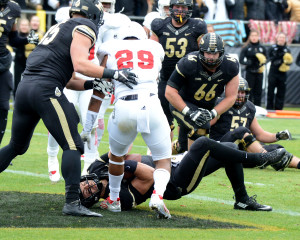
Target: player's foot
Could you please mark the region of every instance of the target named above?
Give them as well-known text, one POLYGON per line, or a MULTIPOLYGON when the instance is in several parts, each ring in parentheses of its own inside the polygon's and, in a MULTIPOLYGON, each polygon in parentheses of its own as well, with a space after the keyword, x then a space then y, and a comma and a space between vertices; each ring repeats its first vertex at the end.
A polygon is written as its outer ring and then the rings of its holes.
POLYGON ((290 152, 286 152, 282 159, 277 163, 275 164, 270 165, 277 171, 284 171, 284 169, 288 167, 293 157, 293 154, 289 153, 290 152))
POLYGON ((257 203, 256 199, 256 195, 255 195, 251 197, 250 197, 244 202, 236 202, 234 205, 234 209, 241 210, 258 211, 272 211, 272 207, 267 205, 264 205, 257 203))
POLYGON ((101 214, 94 212, 91 211, 82 205, 81 206, 80 200, 76 200, 76 201, 69 203, 65 203, 64 207, 63 208, 62 213, 65 215, 79 216, 96 217, 103 217, 101 214))
POLYGON ((121 212, 121 206, 120 199, 119 197, 116 201, 112 201, 109 196, 108 198, 107 198, 103 201, 100 203, 100 208, 103 209, 108 210, 112 212, 121 212))
POLYGON ((157 216, 158 218, 169 219, 171 218, 170 212, 169 211, 165 205, 163 201, 163 197, 155 193, 157 192, 154 190, 150 200, 149 205, 150 209, 155 211, 158 215, 157 216))
POLYGON ((58 182, 60 180, 59 163, 57 157, 53 157, 49 156, 48 159, 48 167, 49 179, 53 182, 58 182))
POLYGON ((264 153, 261 154, 260 164, 257 166, 260 168, 264 168, 268 166, 268 165, 272 165, 277 163, 281 161, 281 160, 284 156, 286 152, 287 151, 283 148, 281 148, 270 152, 264 153))

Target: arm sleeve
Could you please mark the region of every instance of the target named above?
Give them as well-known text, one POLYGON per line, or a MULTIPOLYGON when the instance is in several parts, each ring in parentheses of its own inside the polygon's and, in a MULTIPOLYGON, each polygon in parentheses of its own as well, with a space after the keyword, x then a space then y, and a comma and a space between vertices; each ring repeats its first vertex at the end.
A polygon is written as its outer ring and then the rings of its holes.
POLYGON ((28 41, 26 37, 24 38, 25 37, 20 37, 17 31, 11 31, 9 34, 9 44, 13 47, 18 47, 28 44, 28 41))

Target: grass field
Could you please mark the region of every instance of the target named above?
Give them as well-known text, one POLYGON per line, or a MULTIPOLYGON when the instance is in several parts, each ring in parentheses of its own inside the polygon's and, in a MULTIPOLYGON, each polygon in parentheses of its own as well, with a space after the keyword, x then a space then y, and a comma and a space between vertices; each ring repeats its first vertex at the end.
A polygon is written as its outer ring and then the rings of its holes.
MULTIPOLYGON (((225 173, 222 169, 203 179, 199 186, 192 194, 176 201, 165 201, 172 215, 172 220, 158 220, 148 207, 148 202, 139 206, 135 210, 121 213, 113 213, 102 211, 96 206, 92 209, 103 214, 104 218, 84 218, 63 216, 61 212, 64 202, 64 180, 55 184, 51 183, 47 174, 47 131, 41 121, 36 129, 28 153, 13 160, 13 166, 9 166, 7 170, 0 174, 0 239, 133 239, 257 239, 300 239, 300 171, 295 169, 287 169, 283 172, 276 172, 270 167, 264 170, 256 169, 245 169, 245 179, 247 190, 249 195, 257 194, 258 202, 272 206, 274 210, 270 212, 250 212, 233 210, 233 192, 225 173)), ((259 119, 260 124, 267 130, 273 132, 286 129, 290 130, 293 136, 293 140, 279 142, 295 155, 300 157, 300 121, 293 119, 259 119)), ((145 154, 146 148, 139 135, 131 152, 145 154)), ((9 142, 12 112, 9 112, 8 128, 1 146, 5 146, 9 142)), ((108 151, 108 136, 106 132, 99 150, 102 154, 108 151)), ((106 121, 109 115, 105 115, 106 121)))

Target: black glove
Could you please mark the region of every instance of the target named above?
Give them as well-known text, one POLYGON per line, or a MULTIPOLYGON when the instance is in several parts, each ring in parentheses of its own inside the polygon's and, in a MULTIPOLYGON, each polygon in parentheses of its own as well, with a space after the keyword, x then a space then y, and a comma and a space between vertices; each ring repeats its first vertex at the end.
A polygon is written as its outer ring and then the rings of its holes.
POLYGON ((118 70, 104 69, 102 77, 105 78, 112 78, 124 84, 131 89, 133 89, 133 88, 130 84, 138 85, 137 84, 139 83, 135 80, 137 80, 137 76, 133 73, 129 71, 132 69, 124 69, 118 70))
POLYGON ((28 35, 27 37, 28 43, 36 45, 38 45, 39 41, 39 38, 38 34, 36 34, 34 30, 31 30, 28 35))
POLYGON ((289 130, 286 129, 286 130, 281 131, 276 133, 276 137, 277 141, 282 140, 291 140, 292 138, 290 133, 289 130))
POLYGON ((101 92, 107 96, 108 95, 113 91, 113 85, 112 83, 107 81, 103 79, 99 79, 95 78, 93 82, 93 89, 98 91, 101 92))
POLYGON ((197 110, 193 110, 189 109, 186 113, 184 119, 184 120, 188 122, 193 126, 197 128, 201 127, 211 120, 213 117, 210 111, 206 109, 198 108, 197 110))

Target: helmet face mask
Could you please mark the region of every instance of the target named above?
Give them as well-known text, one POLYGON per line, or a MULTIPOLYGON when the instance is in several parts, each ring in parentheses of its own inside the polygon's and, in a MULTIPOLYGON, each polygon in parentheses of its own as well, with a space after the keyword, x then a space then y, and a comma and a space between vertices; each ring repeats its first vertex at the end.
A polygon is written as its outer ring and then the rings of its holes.
POLYGON ((80 188, 80 195, 79 193, 81 204, 89 209, 91 207, 100 200, 100 196, 102 191, 103 186, 102 181, 100 181, 95 173, 93 173, 91 174, 81 176, 80 183, 85 182, 88 186, 88 191, 90 194, 90 196, 86 198, 83 195, 83 193, 80 188), (96 192, 92 192, 92 188, 96 185, 98 190, 96 192))
POLYGON ((235 102, 233 106, 234 108, 239 109, 243 107, 244 105, 248 100, 250 93, 251 88, 250 90, 248 83, 244 78, 240 77, 238 78, 240 79, 239 81, 238 94, 235 102))
POLYGON ((98 0, 73 0, 72 4, 69 11, 70 16, 71 18, 74 13, 77 13, 91 20, 97 27, 98 29, 103 23, 103 16, 104 12, 103 7, 100 1, 98 0))
POLYGON ((177 23, 181 23, 186 20, 190 18, 192 14, 193 1, 191 0, 171 0, 170 2, 170 6, 169 11, 170 9, 170 15, 177 23), (174 5, 179 6, 183 6, 187 7, 188 10, 173 9, 174 5))
POLYGON ((199 57, 202 64, 209 69, 213 69, 217 67, 222 63, 224 56, 224 43, 222 39, 218 34, 214 33, 208 33, 204 35, 200 41, 199 50, 199 57), (219 53, 219 56, 216 58, 209 58, 205 56, 205 53, 215 54, 219 53))

